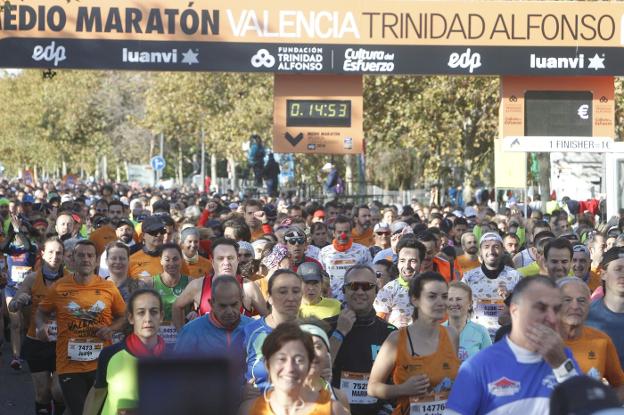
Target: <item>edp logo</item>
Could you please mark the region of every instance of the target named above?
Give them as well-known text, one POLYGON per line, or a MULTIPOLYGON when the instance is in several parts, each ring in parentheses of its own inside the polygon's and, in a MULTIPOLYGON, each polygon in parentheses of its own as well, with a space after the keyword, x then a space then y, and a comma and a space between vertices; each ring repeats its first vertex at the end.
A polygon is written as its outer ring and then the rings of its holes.
POLYGON ((32 57, 35 61, 39 61, 43 60, 47 62, 53 62, 53 66, 57 66, 59 62, 66 60, 66 51, 65 47, 60 45, 57 48, 54 40, 49 45, 45 46, 40 45, 36 45, 34 48, 32 57))
POLYGON ((449 58, 448 65, 451 68, 459 68, 468 69, 471 74, 474 69, 481 67, 481 58, 480 54, 476 52, 472 53, 470 48, 467 48, 465 52, 460 54, 456 52, 452 53, 449 58))

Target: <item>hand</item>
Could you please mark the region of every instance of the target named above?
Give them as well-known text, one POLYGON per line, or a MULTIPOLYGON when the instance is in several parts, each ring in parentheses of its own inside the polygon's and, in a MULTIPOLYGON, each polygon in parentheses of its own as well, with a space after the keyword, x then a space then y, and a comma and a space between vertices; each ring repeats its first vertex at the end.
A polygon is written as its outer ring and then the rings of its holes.
POLYGON ((15 296, 10 303, 9 302, 8 308, 10 312, 16 312, 22 307, 26 305, 30 302, 30 297, 28 294, 24 293, 19 293, 21 294, 15 296))
POLYGON ((35 334, 38 340, 45 342, 49 341, 47 324, 45 324, 41 326, 37 326, 35 330, 35 334))
POLYGON ((325 367, 321 372, 321 376, 326 382, 331 383, 332 381, 332 375, 333 377, 332 368, 330 367, 325 367))
POLYGON ((112 336, 114 331, 109 327, 102 327, 96 331, 96 336, 103 340, 112 340, 112 336))
POLYGON ((265 212, 261 210, 260 211, 254 212, 254 216, 264 224, 268 223, 268 220, 265 212))
POLYGON ((428 377, 424 374, 420 374, 411 377, 403 383, 399 385, 402 391, 401 394, 403 396, 413 396, 415 397, 425 395, 428 391, 430 384, 428 377))
POLYGON ((543 324, 538 324, 531 326, 529 326, 526 332, 526 336, 532 349, 537 353, 542 356, 547 363, 553 368, 560 367, 567 358, 567 357, 564 351, 564 343, 560 336, 557 332, 543 324))
POLYGON ((505 283, 504 282, 500 282, 497 288, 497 292, 499 296, 503 299, 504 299, 507 297, 508 293, 508 291, 505 283))
POLYGON ((186 316, 186 320, 189 321, 196 319, 198 317, 198 313, 195 311, 190 311, 186 316))
POLYGON ((18 233, 20 229, 20 221, 16 214, 10 214, 10 220, 15 233, 18 233))
POLYGON ((346 306, 340 313, 337 321, 337 325, 336 329, 338 330, 345 336, 350 332, 356 320, 356 316, 355 312, 351 310, 346 306))

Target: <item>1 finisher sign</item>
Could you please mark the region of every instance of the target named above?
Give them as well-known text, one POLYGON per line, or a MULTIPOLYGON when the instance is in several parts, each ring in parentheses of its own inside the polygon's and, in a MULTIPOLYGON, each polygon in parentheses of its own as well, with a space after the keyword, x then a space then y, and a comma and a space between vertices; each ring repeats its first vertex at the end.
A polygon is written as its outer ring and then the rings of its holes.
POLYGON ((319 0, 314 2, 298 0, 254 1, 200 0, 193 2, 171 1, 165 6, 152 0, 130 5, 122 0, 94 0, 87 4, 75 1, 33 0, 28 2, 7 2, 0 6, 0 67, 49 67, 95 69, 184 70, 295 73, 426 74, 579 75, 624 75, 624 37, 622 30, 624 19, 624 4, 619 2, 567 2, 563 9, 560 2, 538 1, 411 1, 390 0, 381 2, 319 0), (316 54, 282 52, 293 47, 303 50, 318 50, 316 54), (261 50, 266 51, 268 61, 260 61, 252 59, 261 50))

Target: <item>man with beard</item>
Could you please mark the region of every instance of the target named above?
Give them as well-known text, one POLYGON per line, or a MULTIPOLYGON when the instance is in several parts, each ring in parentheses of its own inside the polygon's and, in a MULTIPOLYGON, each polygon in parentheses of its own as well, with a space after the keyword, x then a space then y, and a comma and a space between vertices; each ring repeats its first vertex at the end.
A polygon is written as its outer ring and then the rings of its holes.
POLYGON ((408 235, 401 238, 397 245, 398 259, 397 265, 399 276, 385 285, 378 293, 374 302, 374 307, 378 317, 389 322, 396 327, 405 327, 412 323, 414 309, 409 294, 409 283, 417 274, 421 272, 421 265, 426 253, 426 247, 412 235, 408 235))
POLYGON ((453 225, 451 229, 451 236, 453 241, 453 245, 455 248, 459 257, 463 252, 462 236, 468 231, 468 223, 466 219, 462 217, 459 217, 454 220, 453 225))
POLYGON ((461 243, 463 254, 458 256, 457 260, 461 268, 464 273, 480 266, 480 262, 477 254, 478 250, 477 243, 475 235, 471 232, 465 232, 461 237, 461 243))
POLYGON ((297 272, 299 266, 304 263, 311 262, 318 264, 320 266, 319 262, 313 258, 309 257, 305 253, 307 242, 305 233, 297 227, 292 227, 286 231, 284 237, 291 261, 292 261, 292 270, 297 272))
POLYGON ((164 237, 166 232, 165 225, 160 216, 155 215, 145 218, 142 224, 142 233, 143 245, 142 249, 131 255, 129 266, 129 278, 137 278, 141 277, 149 280, 155 275, 162 273, 162 267, 160 260, 161 248, 164 242, 164 237))
POLYGON ((520 274, 514 269, 504 265, 502 260, 503 250, 503 241, 498 233, 488 232, 481 237, 479 247, 481 266, 464 274, 463 282, 471 287, 473 294, 473 310, 472 321, 482 325, 487 328, 492 339, 500 326, 498 319, 500 313, 503 309, 505 299, 521 278, 520 274))
MULTIPOLYGON (((120 242, 129 247, 129 255, 133 254, 142 248, 142 245, 138 244, 133 240, 134 230, 134 224, 128 219, 124 218, 117 221, 115 227, 116 241, 120 242)), ((104 278, 108 277, 110 275, 106 261, 107 259, 107 253, 105 249, 100 258, 100 263, 98 271, 98 275, 104 278)))
POLYGON ((353 208, 353 219, 355 225, 352 232, 353 241, 370 248, 374 243, 372 223, 372 218, 370 210, 367 205, 361 205, 353 208))
POLYGON ((330 276, 330 283, 332 291, 334 297, 342 301, 343 297, 343 279, 344 275, 348 269, 355 265, 361 264, 370 266, 372 262, 370 253, 366 247, 360 244, 353 242, 351 235, 351 221, 346 216, 338 216, 335 222, 333 239, 332 244, 325 247, 319 252, 319 261, 330 276))

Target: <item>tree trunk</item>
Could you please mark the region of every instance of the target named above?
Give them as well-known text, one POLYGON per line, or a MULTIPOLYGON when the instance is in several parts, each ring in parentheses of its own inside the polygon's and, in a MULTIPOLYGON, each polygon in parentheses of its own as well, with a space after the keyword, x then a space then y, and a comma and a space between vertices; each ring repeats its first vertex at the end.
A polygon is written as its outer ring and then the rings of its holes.
POLYGON ((217 184, 217 158, 215 153, 211 153, 210 157, 211 169, 211 184, 212 188, 220 192, 220 189, 218 189, 217 184))
POLYGON ((550 199, 550 182, 551 172, 550 153, 538 153, 539 171, 540 194, 542 205, 542 209, 544 212, 546 208, 546 204, 550 199))

